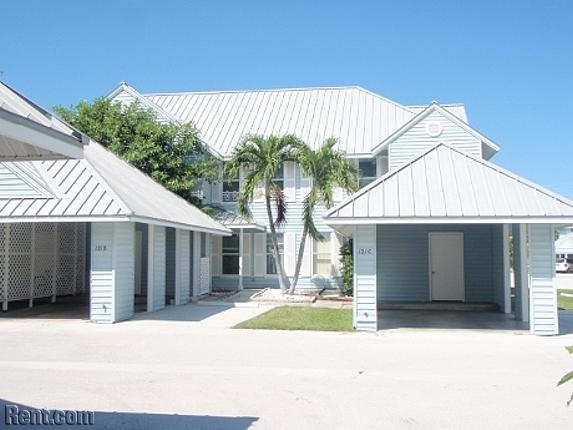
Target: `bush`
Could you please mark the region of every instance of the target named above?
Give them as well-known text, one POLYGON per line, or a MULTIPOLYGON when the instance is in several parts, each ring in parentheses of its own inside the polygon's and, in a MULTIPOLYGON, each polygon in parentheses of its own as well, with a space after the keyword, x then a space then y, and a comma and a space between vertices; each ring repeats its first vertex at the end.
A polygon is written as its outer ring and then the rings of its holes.
POLYGON ((353 241, 354 240, 350 239, 342 245, 339 252, 340 256, 341 267, 342 281, 342 286, 341 291, 343 295, 349 296, 353 296, 353 280, 354 276, 353 263, 353 241))

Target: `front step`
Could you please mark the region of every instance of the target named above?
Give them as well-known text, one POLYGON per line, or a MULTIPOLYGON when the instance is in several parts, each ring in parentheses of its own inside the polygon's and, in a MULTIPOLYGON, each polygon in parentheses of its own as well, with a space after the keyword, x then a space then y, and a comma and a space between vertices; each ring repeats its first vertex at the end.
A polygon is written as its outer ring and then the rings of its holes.
POLYGON ((447 311, 481 311, 486 312, 499 311, 499 306, 494 303, 472 303, 450 302, 390 302, 378 301, 378 310, 424 310, 447 311))

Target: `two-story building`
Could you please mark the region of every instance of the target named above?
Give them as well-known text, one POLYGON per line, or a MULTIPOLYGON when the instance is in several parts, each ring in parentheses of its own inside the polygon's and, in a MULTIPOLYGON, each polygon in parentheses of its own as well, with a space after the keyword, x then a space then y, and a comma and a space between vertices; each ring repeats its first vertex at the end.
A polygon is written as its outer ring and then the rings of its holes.
MULTIPOLYGON (((431 103, 427 106, 404 106, 359 87, 153 94, 141 94, 127 84, 122 84, 107 96, 127 104, 137 100, 143 105, 153 109, 161 120, 195 124, 208 148, 223 164, 246 134, 279 135, 294 134, 316 149, 329 137, 339 138, 338 147, 359 167, 361 190, 349 197, 338 191, 336 198, 340 203, 330 211, 317 210, 316 224, 328 239, 323 242, 307 242, 299 287, 305 290, 336 286, 339 282, 339 247, 346 238, 354 238, 355 280, 354 322, 357 329, 376 330, 380 304, 386 302, 458 302, 495 304, 501 311, 512 312, 512 290, 510 286, 510 233, 513 237, 515 264, 515 314, 518 319, 530 322, 532 331, 541 334, 558 333, 558 324, 554 276, 554 226, 573 223, 573 203, 488 162, 500 148, 496 143, 469 125, 464 105, 431 103)), ((240 177, 234 181, 205 184, 202 196, 209 202, 220 207, 220 220, 235 233, 229 237, 214 237, 212 245, 212 283, 219 288, 257 288, 278 285, 275 265, 271 256, 265 209, 262 201, 254 201, 250 207, 252 219, 243 219, 236 212, 236 199, 242 183, 240 177)), ((280 232, 281 252, 287 274, 292 277, 302 231, 302 202, 312 183, 295 164, 286 163, 276 179, 283 186, 288 204, 287 222, 280 232)))

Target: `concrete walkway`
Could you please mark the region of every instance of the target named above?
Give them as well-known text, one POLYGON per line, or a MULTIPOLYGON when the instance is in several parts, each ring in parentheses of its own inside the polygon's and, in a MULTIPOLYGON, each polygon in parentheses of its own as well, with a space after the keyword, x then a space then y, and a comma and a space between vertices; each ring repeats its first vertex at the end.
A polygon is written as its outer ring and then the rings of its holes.
POLYGON ((149 314, 140 314, 132 321, 111 325, 100 325, 74 319, 0 319, 0 397, 2 402, 45 408, 96 410, 94 429, 185 429, 189 428, 224 429, 456 429, 573 429, 573 408, 564 407, 573 387, 555 388, 556 382, 573 364, 563 346, 573 344, 573 335, 543 338, 522 332, 491 330, 395 329, 371 333, 339 333, 236 330, 225 328, 267 309, 248 307, 187 305, 149 314))

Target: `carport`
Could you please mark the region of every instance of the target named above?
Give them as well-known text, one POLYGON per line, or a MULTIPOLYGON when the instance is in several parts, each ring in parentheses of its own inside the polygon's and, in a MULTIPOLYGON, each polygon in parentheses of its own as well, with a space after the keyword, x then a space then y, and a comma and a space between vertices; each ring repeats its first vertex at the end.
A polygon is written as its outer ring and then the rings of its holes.
POLYGON ((441 143, 401 167, 385 175, 358 192, 327 213, 325 219, 327 224, 354 240, 354 325, 359 330, 378 330, 378 316, 384 318, 383 306, 388 303, 449 304, 474 305, 491 304, 504 313, 514 313, 516 321, 527 322, 532 333, 546 335, 559 334, 554 265, 554 230, 556 226, 573 222, 573 202, 486 161, 441 143), (514 298, 510 284, 510 258, 512 254, 515 279, 514 298))
POLYGON ((87 294, 90 320, 98 322, 115 322, 130 318, 134 313, 137 294, 147 311, 159 310, 167 304, 184 304, 192 297, 210 291, 210 251, 211 235, 229 235, 230 231, 198 209, 164 188, 95 142, 65 124, 5 85, 0 84, 0 149, 3 153, 0 165, 0 301, 5 312, 12 302, 25 301, 29 307, 44 297, 55 303, 59 297, 87 294))

